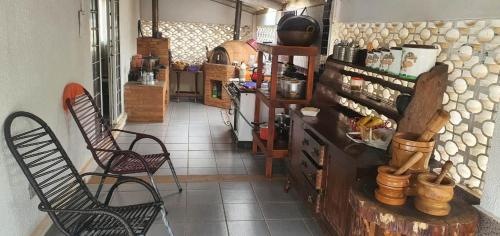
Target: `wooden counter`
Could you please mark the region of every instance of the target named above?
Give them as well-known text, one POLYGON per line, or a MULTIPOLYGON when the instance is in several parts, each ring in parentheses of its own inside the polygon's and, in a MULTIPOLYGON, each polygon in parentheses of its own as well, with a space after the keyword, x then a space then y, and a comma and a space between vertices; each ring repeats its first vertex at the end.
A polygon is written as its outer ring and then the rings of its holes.
POLYGON ((324 227, 325 234, 347 236, 349 231, 351 212, 348 201, 350 187, 358 180, 364 178, 375 178, 377 166, 381 165, 387 162, 389 158, 385 151, 352 142, 346 135, 349 128, 349 119, 356 115, 340 106, 326 106, 320 108, 321 110, 316 117, 305 117, 297 110, 291 110, 291 133, 289 149, 289 156, 286 160, 289 171, 289 181, 291 188, 295 188, 297 191, 315 212, 320 225, 324 227))
POLYGON ((350 231, 352 235, 386 235, 390 236, 413 235, 430 235, 434 236, 463 235, 476 235, 479 220, 479 216, 477 210, 469 204, 457 198, 450 202, 452 209, 449 215, 440 217, 428 215, 415 209, 414 204, 414 197, 409 197, 406 203, 401 206, 391 206, 383 204, 377 201, 374 196, 374 191, 377 185, 374 180, 364 180, 355 184, 352 188, 349 200, 352 207, 355 213, 355 217, 352 222, 350 231))
POLYGON ((153 85, 145 85, 139 82, 127 82, 125 85, 124 100, 125 98, 125 111, 128 117, 128 121, 137 122, 163 122, 166 109, 166 90, 169 88, 167 82, 162 80, 157 80, 153 85))

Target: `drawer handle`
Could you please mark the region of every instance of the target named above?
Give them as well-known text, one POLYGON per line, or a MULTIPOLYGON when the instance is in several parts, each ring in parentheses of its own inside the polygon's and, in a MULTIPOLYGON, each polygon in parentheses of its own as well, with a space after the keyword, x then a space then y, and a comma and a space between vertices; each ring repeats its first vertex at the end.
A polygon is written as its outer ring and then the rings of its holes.
POLYGON ((320 151, 316 148, 315 149, 314 147, 313 152, 316 156, 319 156, 320 155, 320 151))
POLYGON ((303 167, 304 166, 306 168, 308 168, 308 165, 306 161, 302 161, 301 163, 303 167))
POLYGON ((307 197, 307 201, 310 203, 314 202, 313 201, 313 199, 312 195, 308 195, 307 197))
POLYGON ((304 145, 308 146, 309 144, 309 140, 305 139, 304 139, 302 143, 304 145))

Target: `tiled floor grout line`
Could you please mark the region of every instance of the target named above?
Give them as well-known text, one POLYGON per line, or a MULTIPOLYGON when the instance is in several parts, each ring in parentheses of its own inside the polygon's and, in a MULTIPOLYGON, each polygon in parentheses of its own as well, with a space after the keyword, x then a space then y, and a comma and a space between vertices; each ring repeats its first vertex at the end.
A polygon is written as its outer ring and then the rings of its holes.
POLYGON ((262 214, 263 220, 264 218, 264 223, 265 223, 267 228, 267 232, 268 232, 270 236, 272 236, 272 233, 269 225, 265 215, 264 216, 264 212, 261 201, 257 196, 254 185, 251 181, 249 181, 250 187, 251 185, 252 191, 253 193, 260 210, 262 214))

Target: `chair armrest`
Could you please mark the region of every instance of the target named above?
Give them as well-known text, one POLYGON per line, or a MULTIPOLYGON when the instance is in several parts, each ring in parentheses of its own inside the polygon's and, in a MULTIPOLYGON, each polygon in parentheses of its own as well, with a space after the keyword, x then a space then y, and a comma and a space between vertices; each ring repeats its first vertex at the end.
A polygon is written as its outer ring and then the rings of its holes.
POLYGON ((129 150, 132 150, 136 142, 142 139, 149 139, 153 140, 159 144, 162 148, 162 151, 166 154, 168 154, 168 152, 164 144, 161 140, 156 137, 152 135, 141 133, 123 130, 117 129, 112 129, 111 131, 121 132, 125 133, 134 134, 136 135, 136 137, 129 147, 129 150))
POLYGON ((109 216, 115 219, 121 223, 125 228, 127 231, 128 235, 134 236, 135 234, 132 229, 131 227, 125 219, 119 215, 105 208, 87 209, 55 209, 49 208, 44 205, 41 202, 38 207, 40 211, 51 213, 73 213, 85 215, 97 215, 95 216, 104 215, 109 216))
POLYGON ((159 203, 163 203, 159 194, 155 189, 153 189, 155 188, 145 181, 139 178, 128 176, 124 176, 108 174, 92 172, 88 172, 81 175, 81 177, 90 176, 98 176, 102 178, 113 178, 117 179, 117 180, 110 189, 108 194, 104 203, 107 206, 111 200, 111 198, 115 190, 121 185, 125 183, 136 183, 141 185, 147 189, 151 194, 155 202, 159 203))

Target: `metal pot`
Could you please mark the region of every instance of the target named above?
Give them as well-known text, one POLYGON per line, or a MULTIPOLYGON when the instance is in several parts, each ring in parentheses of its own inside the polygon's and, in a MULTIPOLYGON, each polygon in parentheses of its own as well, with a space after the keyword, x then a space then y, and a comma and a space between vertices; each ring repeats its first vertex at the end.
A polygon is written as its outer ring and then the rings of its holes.
POLYGON ((148 56, 143 58, 143 68, 148 72, 153 72, 155 68, 159 65, 159 62, 160 58, 158 57, 152 56, 148 56))
POLYGON ((303 98, 305 87, 305 80, 301 80, 293 79, 292 80, 288 80, 286 83, 286 86, 285 97, 290 98, 303 98))
POLYGON ((313 18, 308 16, 299 15, 301 16, 289 16, 280 23, 277 30, 279 42, 284 45, 289 46, 309 46, 318 38, 320 30, 320 26, 318 22, 313 18))

